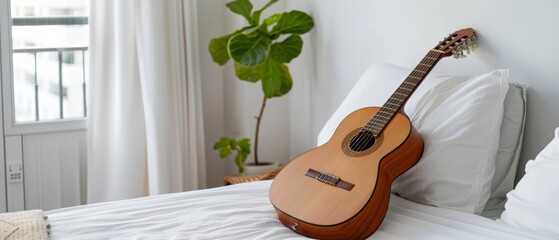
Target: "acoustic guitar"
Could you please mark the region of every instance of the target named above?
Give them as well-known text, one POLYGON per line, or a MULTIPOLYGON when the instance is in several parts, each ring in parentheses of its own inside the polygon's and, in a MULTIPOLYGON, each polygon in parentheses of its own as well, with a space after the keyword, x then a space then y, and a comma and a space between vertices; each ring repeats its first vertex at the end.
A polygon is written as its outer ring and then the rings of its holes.
POLYGON ((378 228, 385 216, 389 203, 392 181, 415 164, 420 158, 423 152, 423 140, 412 125, 409 119, 403 112, 403 106, 410 96, 440 59, 452 55, 457 58, 463 57, 477 46, 474 29, 469 28, 460 30, 448 36, 431 50, 427 54, 382 107, 369 107, 357 110, 348 115, 340 124, 331 138, 327 143, 304 153, 293 160, 275 177, 269 192, 270 200, 282 224, 299 234, 312 238, 325 239, 363 239, 370 235, 378 228))

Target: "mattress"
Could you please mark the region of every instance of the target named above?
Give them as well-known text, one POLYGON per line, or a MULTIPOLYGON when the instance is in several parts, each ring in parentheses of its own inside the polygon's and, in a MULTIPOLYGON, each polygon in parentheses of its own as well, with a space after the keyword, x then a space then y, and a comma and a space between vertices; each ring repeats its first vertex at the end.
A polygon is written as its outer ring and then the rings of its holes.
MULTIPOLYGON (((261 181, 216 188, 187 192, 162 195, 59 209, 46 212, 51 226, 51 239, 306 239, 283 226, 278 220, 268 197, 268 190, 272 181, 261 181)), ((418 204, 392 194, 388 212, 383 223, 369 239, 542 239, 546 239, 534 233, 511 227, 499 220, 495 220, 468 213, 418 204)))

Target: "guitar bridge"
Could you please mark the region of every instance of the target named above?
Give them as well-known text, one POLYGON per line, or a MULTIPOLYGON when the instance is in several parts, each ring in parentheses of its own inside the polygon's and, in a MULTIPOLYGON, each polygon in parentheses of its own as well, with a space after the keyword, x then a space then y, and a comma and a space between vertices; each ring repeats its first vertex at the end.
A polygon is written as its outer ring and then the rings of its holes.
POLYGON ((317 176, 314 178, 325 183, 336 186, 339 182, 340 180, 340 178, 330 173, 323 171, 321 171, 318 176, 317 176))
POLYGON ((351 191, 352 189, 355 185, 351 183, 347 182, 343 180, 339 177, 327 172, 323 171, 320 172, 313 169, 309 169, 305 174, 307 176, 315 179, 321 182, 337 187, 341 188, 347 191, 351 191))

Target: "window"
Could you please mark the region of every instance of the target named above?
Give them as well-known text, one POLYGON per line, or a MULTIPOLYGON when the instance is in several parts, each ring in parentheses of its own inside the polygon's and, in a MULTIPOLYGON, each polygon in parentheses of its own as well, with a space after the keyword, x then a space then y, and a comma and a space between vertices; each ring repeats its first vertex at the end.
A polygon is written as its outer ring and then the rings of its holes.
POLYGON ((0 0, 5 5, 9 5, 8 20, 1 18, 2 32, 7 28, 11 34, 7 39, 4 35, 0 41, 2 45, 2 54, 11 54, 8 58, 2 55, 2 67, 4 71, 11 70, 10 74, 2 73, 5 119, 5 125, 12 125, 5 131, 14 133, 35 132, 66 130, 77 128, 83 128, 86 115, 86 83, 88 39, 88 0, 43 0, 39 1, 21 0, 0 0), (39 126, 40 130, 30 130, 39 126))

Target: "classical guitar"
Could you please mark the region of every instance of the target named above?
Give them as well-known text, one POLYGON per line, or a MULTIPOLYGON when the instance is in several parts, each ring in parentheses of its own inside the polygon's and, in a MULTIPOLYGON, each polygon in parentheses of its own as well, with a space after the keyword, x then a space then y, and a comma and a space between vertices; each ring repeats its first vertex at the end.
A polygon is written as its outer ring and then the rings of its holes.
POLYGON ((367 107, 353 112, 342 121, 328 142, 301 155, 290 162, 275 178, 269 192, 270 199, 280 220, 285 226, 302 235, 320 239, 362 239, 372 234, 380 225, 387 211, 390 195, 392 180, 413 166, 420 158, 423 152, 423 141, 403 111, 403 105, 440 59, 452 55, 457 58, 464 56, 477 46, 474 30, 469 28, 460 30, 448 36, 431 50, 427 54, 382 107, 367 107))

